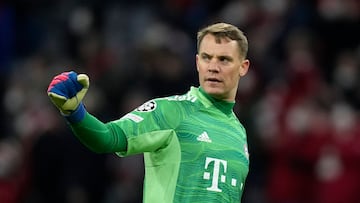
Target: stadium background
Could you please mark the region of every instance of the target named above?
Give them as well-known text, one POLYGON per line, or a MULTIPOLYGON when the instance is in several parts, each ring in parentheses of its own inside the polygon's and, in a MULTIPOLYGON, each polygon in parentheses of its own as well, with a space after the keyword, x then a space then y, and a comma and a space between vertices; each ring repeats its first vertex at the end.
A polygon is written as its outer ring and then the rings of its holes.
POLYGON ((46 96, 47 85, 54 75, 66 70, 74 70, 88 73, 91 80, 91 88, 85 100, 88 110, 104 121, 115 119, 150 98, 185 92, 192 85, 197 85, 194 55, 196 51, 196 33, 199 28, 213 22, 225 21, 239 26, 247 35, 250 43, 249 54, 251 69, 248 75, 241 80, 235 110, 241 121, 247 127, 251 160, 251 167, 244 195, 244 203, 360 203, 360 127, 359 123, 360 87, 360 2, 356 0, 268 0, 218 1, 214 0, 122 1, 109 0, 95 1, 16 0, 0 2, 0 179, 0 203, 132 203, 141 202, 143 168, 141 156, 121 159, 111 154, 94 154, 81 145, 74 137, 46 96))

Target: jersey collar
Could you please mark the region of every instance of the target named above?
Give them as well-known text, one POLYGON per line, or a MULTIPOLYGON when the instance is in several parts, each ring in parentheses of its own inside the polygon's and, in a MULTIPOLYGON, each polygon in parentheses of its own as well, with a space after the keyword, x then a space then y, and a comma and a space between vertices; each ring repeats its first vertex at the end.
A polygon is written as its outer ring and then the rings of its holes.
POLYGON ((201 86, 197 88, 195 87, 191 87, 191 91, 196 93, 194 94, 199 97, 200 101, 207 107, 214 106, 226 114, 229 114, 233 112, 233 108, 235 104, 235 102, 230 102, 218 99, 215 98, 206 93, 204 89, 201 86))

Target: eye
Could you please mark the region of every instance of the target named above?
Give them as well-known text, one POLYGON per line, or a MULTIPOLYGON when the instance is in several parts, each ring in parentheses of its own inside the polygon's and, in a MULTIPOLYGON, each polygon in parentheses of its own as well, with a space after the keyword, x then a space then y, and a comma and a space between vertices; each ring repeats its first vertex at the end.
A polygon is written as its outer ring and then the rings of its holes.
POLYGON ((205 61, 207 61, 211 60, 211 56, 207 54, 201 54, 201 58, 205 61))
POLYGON ((227 64, 232 61, 232 59, 226 56, 221 56, 220 55, 219 60, 222 64, 227 64))

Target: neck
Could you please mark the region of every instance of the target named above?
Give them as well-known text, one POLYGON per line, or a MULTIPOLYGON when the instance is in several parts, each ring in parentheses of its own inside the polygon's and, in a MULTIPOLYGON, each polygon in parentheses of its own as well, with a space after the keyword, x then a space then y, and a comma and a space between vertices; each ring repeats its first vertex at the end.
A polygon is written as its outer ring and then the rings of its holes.
POLYGON ((229 102, 235 102, 235 96, 229 97, 224 97, 220 95, 215 94, 211 94, 205 91, 205 90, 200 84, 199 88, 201 91, 202 92, 215 99, 215 101, 216 99, 218 103, 220 101, 229 102))

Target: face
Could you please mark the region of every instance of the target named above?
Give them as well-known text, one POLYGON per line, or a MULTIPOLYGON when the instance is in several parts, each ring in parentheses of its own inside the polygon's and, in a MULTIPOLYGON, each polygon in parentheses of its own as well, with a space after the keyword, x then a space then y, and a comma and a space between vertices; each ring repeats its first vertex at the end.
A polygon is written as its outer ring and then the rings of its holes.
POLYGON ((206 34, 202 41, 199 48, 199 52, 196 56, 196 62, 200 85, 208 94, 218 99, 229 101, 234 101, 236 94, 240 77, 244 76, 247 72, 249 67, 249 60, 240 57, 239 50, 236 40, 225 39, 221 39, 221 43, 217 43, 214 36, 210 34, 206 34))

